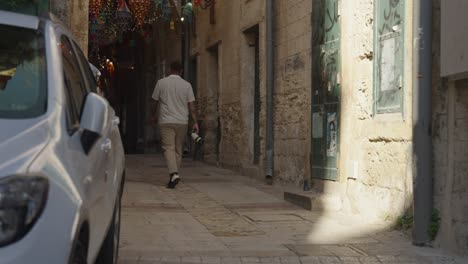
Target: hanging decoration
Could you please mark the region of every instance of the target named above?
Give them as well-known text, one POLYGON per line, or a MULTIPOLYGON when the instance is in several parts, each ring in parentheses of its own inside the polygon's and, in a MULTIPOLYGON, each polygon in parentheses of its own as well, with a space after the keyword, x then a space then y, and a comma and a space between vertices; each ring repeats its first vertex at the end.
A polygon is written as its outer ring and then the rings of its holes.
POLYGON ((171 30, 175 30, 175 23, 172 19, 170 22, 170 28, 171 30))
POLYGON ((192 12, 192 8, 193 6, 191 2, 188 2, 185 6, 184 10, 187 12, 190 12, 188 13, 192 12))
POLYGON ((118 37, 120 29, 117 26, 114 22, 115 17, 116 13, 115 11, 117 6, 115 0, 104 0, 104 3, 101 12, 101 17, 105 24, 104 27, 104 31, 105 37, 106 39, 105 44, 107 44, 114 41, 118 37))
POLYGON ((100 16, 101 10, 103 4, 103 0, 90 0, 89 7, 91 16, 94 18, 96 18, 100 16))
POLYGON ((97 33, 97 37, 99 45, 106 44, 108 43, 109 35, 109 30, 106 24, 106 17, 104 13, 101 13, 100 17, 97 20, 98 23, 97 28, 98 29, 97 33))
POLYGON ((124 0, 118 0, 116 14, 113 22, 116 26, 119 29, 120 33, 130 30, 132 26, 133 18, 129 8, 124 0))
POLYGON ((191 2, 189 2, 183 7, 182 12, 182 17, 186 18, 189 21, 187 22, 192 22, 193 10, 193 6, 191 2))
POLYGON ((170 19, 172 15, 172 6, 168 0, 162 0, 162 6, 161 4, 162 9, 163 17, 166 22, 168 22, 170 19))
POLYGON ((196 9, 214 2, 214 0, 188 0, 185 5, 181 5, 181 0, 90 0, 90 10, 89 14, 90 20, 89 34, 90 48, 90 53, 99 55, 99 49, 112 43, 118 42, 122 42, 126 32, 136 32, 142 35, 145 40, 148 41, 154 38, 152 27, 156 23, 160 23, 161 27, 158 36, 165 35, 167 31, 176 31, 180 19, 192 24, 196 9))
POLYGON ((100 14, 101 18, 103 19, 106 24, 110 24, 113 19, 115 15, 116 4, 115 0, 100 0, 103 2, 100 14))
POLYGON ((195 7, 198 8, 206 9, 214 5, 215 0, 194 0, 195 7))
POLYGON ((153 0, 156 7, 157 8, 162 8, 163 0, 153 0))
POLYGON ((148 14, 149 14, 152 1, 150 0, 129 0, 129 5, 132 12, 135 18, 136 25, 139 26, 143 25, 148 14))
POLYGON ((104 24, 101 18, 91 18, 89 24, 90 22, 89 31, 89 42, 92 44, 99 44, 99 35, 101 35, 103 30, 103 24, 104 24))

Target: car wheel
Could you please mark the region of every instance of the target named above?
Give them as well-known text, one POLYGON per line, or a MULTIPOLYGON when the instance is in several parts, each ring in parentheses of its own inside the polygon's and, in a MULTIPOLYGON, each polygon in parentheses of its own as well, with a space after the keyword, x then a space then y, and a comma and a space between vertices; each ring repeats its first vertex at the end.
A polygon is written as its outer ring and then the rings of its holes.
POLYGON ((81 239, 76 242, 75 247, 72 254, 71 260, 71 264, 87 264, 87 249, 85 245, 81 239))
POLYGON ((120 236, 120 230, 121 210, 120 197, 121 196, 117 195, 117 200, 115 205, 113 218, 112 222, 100 251, 98 258, 96 263, 103 264, 113 264, 117 263, 118 259, 119 246, 120 236))

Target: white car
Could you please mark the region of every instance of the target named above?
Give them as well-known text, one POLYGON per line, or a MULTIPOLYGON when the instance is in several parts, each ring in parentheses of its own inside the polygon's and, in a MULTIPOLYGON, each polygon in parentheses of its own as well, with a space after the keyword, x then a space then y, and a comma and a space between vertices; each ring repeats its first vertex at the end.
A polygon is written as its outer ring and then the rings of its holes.
POLYGON ((0 264, 52 264, 117 263, 120 223, 120 203, 124 179, 124 153, 118 126, 120 121, 107 101, 96 93, 96 82, 85 57, 68 30, 55 19, 0 11, 0 264))

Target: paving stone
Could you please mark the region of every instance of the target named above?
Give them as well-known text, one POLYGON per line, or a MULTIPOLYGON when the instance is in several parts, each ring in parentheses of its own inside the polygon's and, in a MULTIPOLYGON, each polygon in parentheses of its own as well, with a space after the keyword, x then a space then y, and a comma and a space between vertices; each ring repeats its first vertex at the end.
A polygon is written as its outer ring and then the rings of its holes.
POLYGON ((241 259, 242 263, 259 263, 261 262, 259 257, 242 257, 241 259))
POLYGON ((390 261, 396 262, 397 260, 396 256, 384 256, 378 255, 377 257, 380 261, 385 262, 392 262, 390 261))
POLYGON ((466 264, 468 260, 459 262, 435 249, 419 250, 411 246, 411 242, 400 231, 381 231, 383 226, 368 224, 365 220, 338 212, 327 213, 307 211, 294 206, 286 206, 282 201, 283 191, 281 186, 267 186, 261 182, 241 176, 231 171, 187 160, 183 160, 183 181, 173 190, 165 189, 164 184, 167 180, 165 164, 162 156, 135 155, 127 157, 127 189, 124 194, 123 199, 120 254, 119 264, 259 264, 263 263, 276 264, 315 264, 338 263, 342 264, 386 263, 413 264, 418 263, 452 264, 466 264))
POLYGON ((185 263, 187 264, 198 263, 196 264, 201 263, 202 263, 202 261, 201 257, 182 257, 181 262, 185 264, 185 263))
POLYGON ((261 259, 260 257, 261 263, 281 264, 279 263, 281 263, 281 259, 278 257, 262 257, 261 259))
POLYGON ((344 264, 359 264, 362 262, 360 262, 358 257, 355 257, 345 256, 343 257, 339 257, 340 261, 344 264))
POLYGON ((221 263, 224 264, 240 264, 242 263, 240 258, 232 257, 222 257, 221 259, 221 263))
POLYGON ((217 264, 221 263, 221 258, 219 257, 202 257, 202 263, 205 264, 217 264))
POLYGON ((181 262, 181 258, 179 257, 167 256, 160 258, 160 262, 165 263, 179 263, 181 262))
POLYGON ((317 256, 308 256, 306 257, 301 257, 300 260, 302 264, 321 264, 320 258, 317 256))
POLYGON ((300 264, 300 259, 297 257, 281 257, 281 264, 300 264))
POLYGON ((118 262, 118 264, 138 264, 138 260, 132 260, 124 259, 120 259, 118 262))
POLYGON ((364 264, 377 264, 382 262, 376 257, 372 256, 361 256, 363 257, 359 257, 359 261, 364 264))
POLYGON ((337 257, 330 257, 326 256, 324 257, 320 257, 320 260, 322 264, 340 264, 342 263, 340 259, 337 257))
POLYGON ((141 264, 158 264, 161 262, 159 261, 145 260, 141 260, 136 263, 141 264))

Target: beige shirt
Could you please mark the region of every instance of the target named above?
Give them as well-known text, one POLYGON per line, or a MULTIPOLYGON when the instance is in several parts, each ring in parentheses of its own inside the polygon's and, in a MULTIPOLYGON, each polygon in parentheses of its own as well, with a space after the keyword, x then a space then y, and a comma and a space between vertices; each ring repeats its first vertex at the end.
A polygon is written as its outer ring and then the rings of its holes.
POLYGON ((153 92, 152 98, 159 102, 160 107, 159 112, 159 124, 188 124, 189 118, 189 112, 188 103, 195 101, 193 90, 191 84, 177 75, 171 75, 158 81, 153 92))

